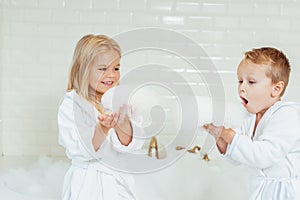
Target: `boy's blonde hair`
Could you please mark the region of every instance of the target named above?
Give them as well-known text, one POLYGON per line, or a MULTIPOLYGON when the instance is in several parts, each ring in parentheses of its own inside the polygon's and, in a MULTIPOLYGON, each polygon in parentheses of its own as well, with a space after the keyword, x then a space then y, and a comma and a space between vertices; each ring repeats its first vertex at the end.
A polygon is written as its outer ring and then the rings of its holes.
POLYGON ((94 35, 90 34, 84 36, 79 40, 77 44, 74 52, 68 84, 67 91, 75 90, 78 94, 87 100, 93 103, 100 112, 98 107, 98 103, 95 97, 95 92, 97 91, 92 91, 89 85, 89 75, 93 65, 95 58, 100 54, 113 50, 117 51, 121 57, 121 50, 118 44, 112 39, 104 35, 94 35))
POLYGON ((269 47, 264 47, 260 48, 254 48, 250 51, 245 52, 244 56, 244 60, 248 60, 255 64, 263 65, 267 65, 270 66, 269 70, 267 72, 266 76, 270 78, 271 78, 273 84, 278 83, 276 82, 283 81, 285 84, 283 90, 280 95, 281 96, 283 95, 285 91, 289 81, 290 70, 290 65, 289 61, 286 56, 283 52, 275 48, 269 47))

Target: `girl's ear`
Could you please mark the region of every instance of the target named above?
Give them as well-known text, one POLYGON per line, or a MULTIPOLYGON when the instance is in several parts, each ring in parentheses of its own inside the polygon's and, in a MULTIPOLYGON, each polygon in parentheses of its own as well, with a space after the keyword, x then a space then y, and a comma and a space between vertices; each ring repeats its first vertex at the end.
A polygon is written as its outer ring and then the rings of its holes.
POLYGON ((286 84, 282 81, 277 82, 276 85, 275 83, 273 87, 272 94, 271 92, 272 97, 280 97, 285 85, 286 84))

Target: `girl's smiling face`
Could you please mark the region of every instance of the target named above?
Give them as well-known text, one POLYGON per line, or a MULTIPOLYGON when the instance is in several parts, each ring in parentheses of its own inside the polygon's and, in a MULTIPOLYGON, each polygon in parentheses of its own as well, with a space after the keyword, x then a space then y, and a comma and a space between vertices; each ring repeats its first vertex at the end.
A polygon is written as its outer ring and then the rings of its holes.
POLYGON ((92 68, 89 75, 89 84, 92 89, 98 93, 94 95, 100 95, 100 97, 109 89, 117 85, 119 81, 120 77, 120 56, 118 52, 114 50, 110 50, 110 51, 100 54, 95 58, 92 68))
POLYGON ((243 60, 240 64, 237 71, 238 79, 238 92, 244 106, 248 112, 255 114, 259 113, 263 115, 265 111, 275 103, 279 99, 272 97, 272 92, 274 88, 274 84, 272 84, 271 78, 267 77, 267 71, 271 67, 266 65, 255 64, 247 60, 243 60))

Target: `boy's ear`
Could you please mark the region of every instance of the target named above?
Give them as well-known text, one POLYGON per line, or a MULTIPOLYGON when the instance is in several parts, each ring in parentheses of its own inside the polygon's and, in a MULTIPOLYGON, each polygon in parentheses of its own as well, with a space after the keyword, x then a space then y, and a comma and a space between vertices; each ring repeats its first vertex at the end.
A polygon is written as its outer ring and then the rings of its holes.
POLYGON ((272 97, 276 97, 280 96, 284 88, 285 84, 283 81, 281 81, 277 82, 276 85, 275 83, 273 87, 272 94, 271 92, 272 97))

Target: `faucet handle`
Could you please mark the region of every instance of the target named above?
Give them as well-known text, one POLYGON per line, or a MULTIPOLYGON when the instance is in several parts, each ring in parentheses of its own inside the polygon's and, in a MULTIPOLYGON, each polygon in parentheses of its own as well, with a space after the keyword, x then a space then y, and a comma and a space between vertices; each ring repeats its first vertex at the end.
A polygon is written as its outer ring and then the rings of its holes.
POLYGON ((191 153, 197 153, 195 152, 200 151, 201 147, 197 146, 194 146, 192 149, 186 150, 191 153))

